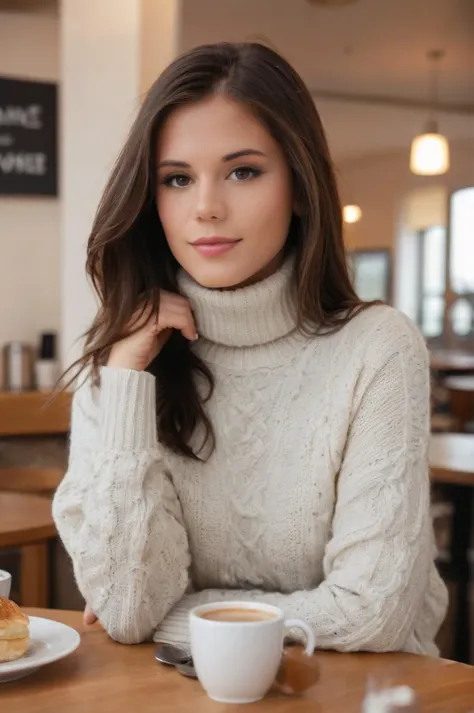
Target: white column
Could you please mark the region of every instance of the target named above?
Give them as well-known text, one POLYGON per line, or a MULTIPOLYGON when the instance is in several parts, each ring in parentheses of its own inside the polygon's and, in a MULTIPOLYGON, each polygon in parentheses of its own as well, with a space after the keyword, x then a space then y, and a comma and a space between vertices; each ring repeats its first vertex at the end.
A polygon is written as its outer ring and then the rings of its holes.
POLYGON ((109 173, 136 112, 142 94, 165 66, 178 52, 181 0, 62 0, 60 16, 61 54, 60 172, 61 190, 61 319, 62 365, 67 368, 82 352, 82 340, 77 341, 90 325, 98 307, 85 274, 86 246, 96 208, 109 173))
POLYGON ((140 86, 142 94, 146 92, 161 72, 181 51, 182 39, 181 41, 182 29, 183 7, 182 0, 141 0, 142 13, 141 48, 141 82, 140 86))

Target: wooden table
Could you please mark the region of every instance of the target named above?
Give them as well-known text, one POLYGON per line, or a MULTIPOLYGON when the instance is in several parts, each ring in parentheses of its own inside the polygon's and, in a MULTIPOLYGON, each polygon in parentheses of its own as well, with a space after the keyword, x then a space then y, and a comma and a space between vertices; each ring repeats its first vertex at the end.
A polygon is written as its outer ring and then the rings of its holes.
POLYGON ((47 550, 48 540, 55 537, 56 533, 51 510, 51 500, 40 496, 20 493, 0 492, 0 548, 19 548, 21 555, 20 587, 22 603, 26 605, 43 605, 47 603, 48 577, 48 554, 47 550))
MULTIPOLYGON (((112 642, 97 625, 85 631, 80 613, 37 610, 31 610, 27 613, 61 621, 77 629, 83 637, 79 649, 68 658, 50 665, 22 680, 0 686, 2 710, 30 713, 127 713, 135 711, 142 713, 229 713, 243 708, 216 703, 207 698, 198 682, 181 677, 176 671, 161 666, 153 658, 153 645, 125 646, 112 642)), ((472 710, 474 702, 474 668, 448 661, 404 654, 345 654, 318 652, 315 657, 321 668, 320 681, 299 700, 272 693, 263 701, 248 708, 253 711, 270 711, 277 713, 359 713, 368 675, 394 684, 405 683, 413 687, 420 697, 422 713, 467 713, 472 710)))
POLYGON ((454 506, 450 564, 444 575, 458 583, 457 604, 457 615, 455 639, 455 659, 469 663, 472 652, 469 591, 470 581, 469 551, 473 537, 474 513, 474 434, 460 434, 444 433, 432 435, 430 445, 430 469, 432 481, 448 485, 450 498, 454 506))
POLYGON ((447 373, 474 373, 474 353, 465 353, 453 350, 433 350, 430 356, 431 368, 436 371, 447 373))
POLYGON ((20 493, 0 492, 0 547, 16 547, 43 541, 53 537, 56 533, 52 517, 51 500, 40 496, 20 493))
POLYGON ((435 482, 474 487, 474 434, 443 433, 432 435, 430 445, 430 461, 431 479, 435 482))
POLYGON ((465 375, 449 376, 444 380, 443 384, 447 389, 457 391, 461 391, 470 393, 474 393, 474 374, 472 375, 465 375))

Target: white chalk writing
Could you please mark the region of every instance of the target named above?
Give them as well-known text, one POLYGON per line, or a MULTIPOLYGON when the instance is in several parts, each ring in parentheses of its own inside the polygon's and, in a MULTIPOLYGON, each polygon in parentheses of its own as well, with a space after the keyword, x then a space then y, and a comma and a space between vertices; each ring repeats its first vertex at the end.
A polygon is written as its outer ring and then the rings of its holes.
POLYGON ((43 128, 42 114, 43 108, 37 104, 32 104, 26 107, 16 106, 8 106, 0 107, 0 126, 24 128, 30 130, 39 130, 43 128))
POLYGON ((47 171, 47 156, 43 153, 17 153, 10 152, 6 153, 0 153, 0 173, 4 174, 37 175, 45 175, 47 171))

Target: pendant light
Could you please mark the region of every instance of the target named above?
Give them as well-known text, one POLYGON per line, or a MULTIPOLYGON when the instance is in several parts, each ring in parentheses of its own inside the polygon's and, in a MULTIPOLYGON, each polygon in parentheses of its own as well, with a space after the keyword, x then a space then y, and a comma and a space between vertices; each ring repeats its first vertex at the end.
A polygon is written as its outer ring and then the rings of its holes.
MULTIPOLYGON (((411 145, 410 168, 414 174, 428 176, 445 174, 449 167, 449 145, 446 137, 439 133, 436 119, 432 116, 426 123, 424 133, 415 137, 411 145)), ((438 84, 439 74, 438 63, 444 56, 444 50, 431 50, 427 55, 428 60, 432 65, 431 90, 431 99, 433 110, 437 107, 438 100, 438 84)))
POLYGON ((357 222, 361 219, 362 215, 362 211, 359 205, 355 204, 348 204, 343 206, 343 219, 344 223, 348 224, 352 224, 357 222))

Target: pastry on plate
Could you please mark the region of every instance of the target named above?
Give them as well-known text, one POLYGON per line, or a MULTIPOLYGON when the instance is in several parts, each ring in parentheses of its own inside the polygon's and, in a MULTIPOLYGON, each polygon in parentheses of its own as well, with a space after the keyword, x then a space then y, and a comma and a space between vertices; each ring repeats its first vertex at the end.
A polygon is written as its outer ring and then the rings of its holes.
POLYGON ((1 596, 0 598, 0 664, 6 662, 10 662, 20 658, 25 655, 29 647, 30 642, 29 629, 29 619, 14 602, 1 596))

